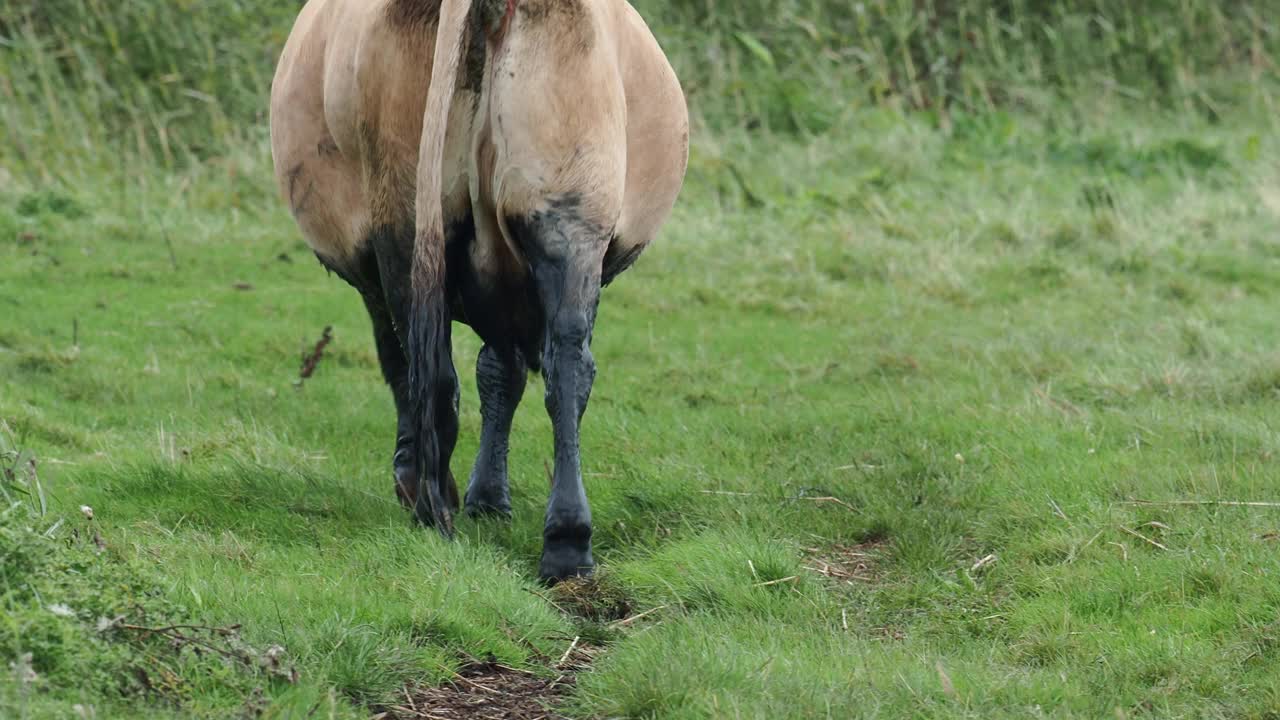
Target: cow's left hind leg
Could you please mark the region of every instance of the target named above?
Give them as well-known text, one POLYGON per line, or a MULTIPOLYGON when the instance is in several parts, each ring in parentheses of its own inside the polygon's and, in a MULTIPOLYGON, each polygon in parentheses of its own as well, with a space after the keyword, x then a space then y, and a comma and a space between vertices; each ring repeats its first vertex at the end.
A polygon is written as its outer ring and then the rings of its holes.
POLYGON ((391 391, 397 414, 397 431, 392 461, 396 496, 405 507, 412 509, 417 502, 418 480, 409 413, 407 360, 393 326, 390 315, 382 298, 362 294, 372 325, 377 353, 384 379, 391 391))
MULTIPOLYGON (((460 387, 452 359, 451 341, 447 339, 441 354, 447 361, 443 363, 442 382, 437 386, 436 419, 435 431, 437 436, 439 459, 438 476, 443 484, 443 498, 451 511, 456 512, 459 508, 459 499, 456 482, 451 470, 450 463, 459 431, 459 415, 460 387)), ((424 514, 424 509, 419 506, 418 511, 420 517, 424 514)))
POLYGON ((414 435, 414 403, 410 391, 408 359, 405 349, 408 341, 410 284, 409 275, 403 269, 409 266, 399 234, 385 229, 373 234, 371 240, 381 297, 366 297, 366 304, 374 321, 380 359, 385 377, 395 396, 398 415, 397 447, 394 462, 397 480, 397 494, 403 503, 412 508, 418 521, 428 525, 436 524, 438 515, 445 519, 443 532, 450 533, 448 514, 433 510, 433 505, 456 512, 459 502, 455 481, 449 467, 458 432, 459 387, 449 346, 449 327, 444 328, 444 344, 438 349, 441 368, 440 381, 435 388, 435 416, 432 423, 438 466, 424 469, 414 435))
POLYGON ((591 514, 582 476, 579 448, 579 429, 597 372, 590 345, 599 298, 603 245, 597 251, 593 245, 573 246, 568 243, 548 243, 544 236, 540 250, 532 260, 539 299, 545 314, 545 332, 543 366, 546 408, 553 425, 555 458, 552 487, 545 518, 543 552, 539 570, 541 578, 552 582, 575 576, 590 574, 594 568, 591 546, 592 527, 591 514))

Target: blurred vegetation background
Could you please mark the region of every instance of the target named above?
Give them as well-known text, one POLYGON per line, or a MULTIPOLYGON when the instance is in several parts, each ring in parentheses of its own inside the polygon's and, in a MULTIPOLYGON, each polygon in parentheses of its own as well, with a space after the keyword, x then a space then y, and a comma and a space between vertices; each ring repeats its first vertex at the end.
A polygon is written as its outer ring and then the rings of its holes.
MULTIPOLYGON (((1186 112, 1212 120, 1239 109, 1274 111, 1280 1, 1150 0, 1077 0, 1066 2, 1023 0, 639 0, 635 2, 676 64, 701 130, 734 130, 803 136, 837 130, 848 116, 872 105, 931 115, 945 130, 958 117, 1008 109, 1064 121, 1098 103, 1123 109, 1186 112)), ((300 3, 251 0, 8 0, 0 6, 0 124, 8 136, 0 146, 0 162, 13 171, 54 178, 104 164, 181 166, 264 146, 266 105, 274 64, 300 3)))

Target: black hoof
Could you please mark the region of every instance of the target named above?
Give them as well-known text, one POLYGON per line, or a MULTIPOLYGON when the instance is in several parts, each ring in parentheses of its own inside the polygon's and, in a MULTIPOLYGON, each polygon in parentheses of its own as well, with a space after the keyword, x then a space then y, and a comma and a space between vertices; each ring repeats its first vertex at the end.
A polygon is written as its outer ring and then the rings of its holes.
POLYGON ((475 518, 489 518, 506 520, 510 520, 513 516, 513 511, 509 504, 502 505, 479 502, 474 502, 470 499, 468 499, 465 506, 465 511, 468 516, 475 518))
POLYGON ((500 517, 509 519, 513 516, 505 468, 499 470, 484 460, 482 452, 473 469, 468 482, 464 500, 466 513, 473 517, 500 517))
POLYGON ((508 519, 512 517, 512 507, 506 493, 499 491, 480 490, 474 486, 468 489, 465 499, 465 512, 472 517, 494 517, 508 519))
POLYGON ((414 510, 415 519, 423 525, 434 527, 446 539, 452 540, 454 533, 453 514, 443 494, 437 486, 430 486, 419 491, 414 510))
POLYGON ((394 485, 394 491, 398 500, 403 507, 410 510, 414 510, 417 504, 418 486, 416 474, 410 472, 402 473, 397 469, 394 485))
POLYGON ((591 531, 589 527, 581 530, 550 532, 545 533, 544 547, 539 570, 539 579, 548 584, 553 584, 569 578, 590 576, 594 571, 595 565, 591 550, 591 531))
POLYGON ((394 481, 394 488, 398 501, 407 509, 412 510, 416 507, 419 490, 419 480, 414 458, 407 447, 399 447, 393 456, 392 466, 394 481))

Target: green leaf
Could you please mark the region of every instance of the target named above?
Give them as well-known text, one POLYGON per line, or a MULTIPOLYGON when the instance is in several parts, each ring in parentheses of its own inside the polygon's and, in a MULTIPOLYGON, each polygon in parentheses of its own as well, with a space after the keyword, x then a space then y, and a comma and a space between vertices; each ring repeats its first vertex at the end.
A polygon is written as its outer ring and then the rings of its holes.
POLYGON ((745 32, 739 31, 734 33, 735 38, 754 56, 770 68, 775 68, 776 64, 771 52, 766 46, 753 36, 745 32))
POLYGON ((1246 141, 1244 151, 1245 159, 1250 162, 1257 161, 1261 153, 1261 144, 1260 137, 1255 134, 1249 136, 1246 141))

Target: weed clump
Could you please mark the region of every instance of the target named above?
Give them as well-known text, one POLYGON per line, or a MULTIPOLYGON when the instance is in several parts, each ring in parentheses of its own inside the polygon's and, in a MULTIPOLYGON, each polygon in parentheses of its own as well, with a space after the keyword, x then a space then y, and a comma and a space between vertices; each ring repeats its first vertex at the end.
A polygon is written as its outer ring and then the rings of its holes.
POLYGON ((126 707, 143 700, 182 707, 199 693, 221 690, 241 698, 274 677, 291 683, 297 675, 285 665, 282 648, 274 647, 261 653, 240 641, 236 628, 209 628, 198 624, 138 567, 108 545, 96 527, 92 509, 84 505, 76 518, 56 518, 45 514, 45 494, 32 457, 15 449, 0 423, 0 606, 5 614, 0 626, 0 665, 13 671, 0 676, 0 717, 25 716, 40 708, 64 707, 66 702, 95 696, 126 707))
POLYGON ((585 620, 596 622, 605 622, 625 619, 633 611, 633 605, 623 586, 609 575, 601 573, 590 577, 572 579, 557 584, 554 589, 554 599, 556 604, 567 613, 585 620))

